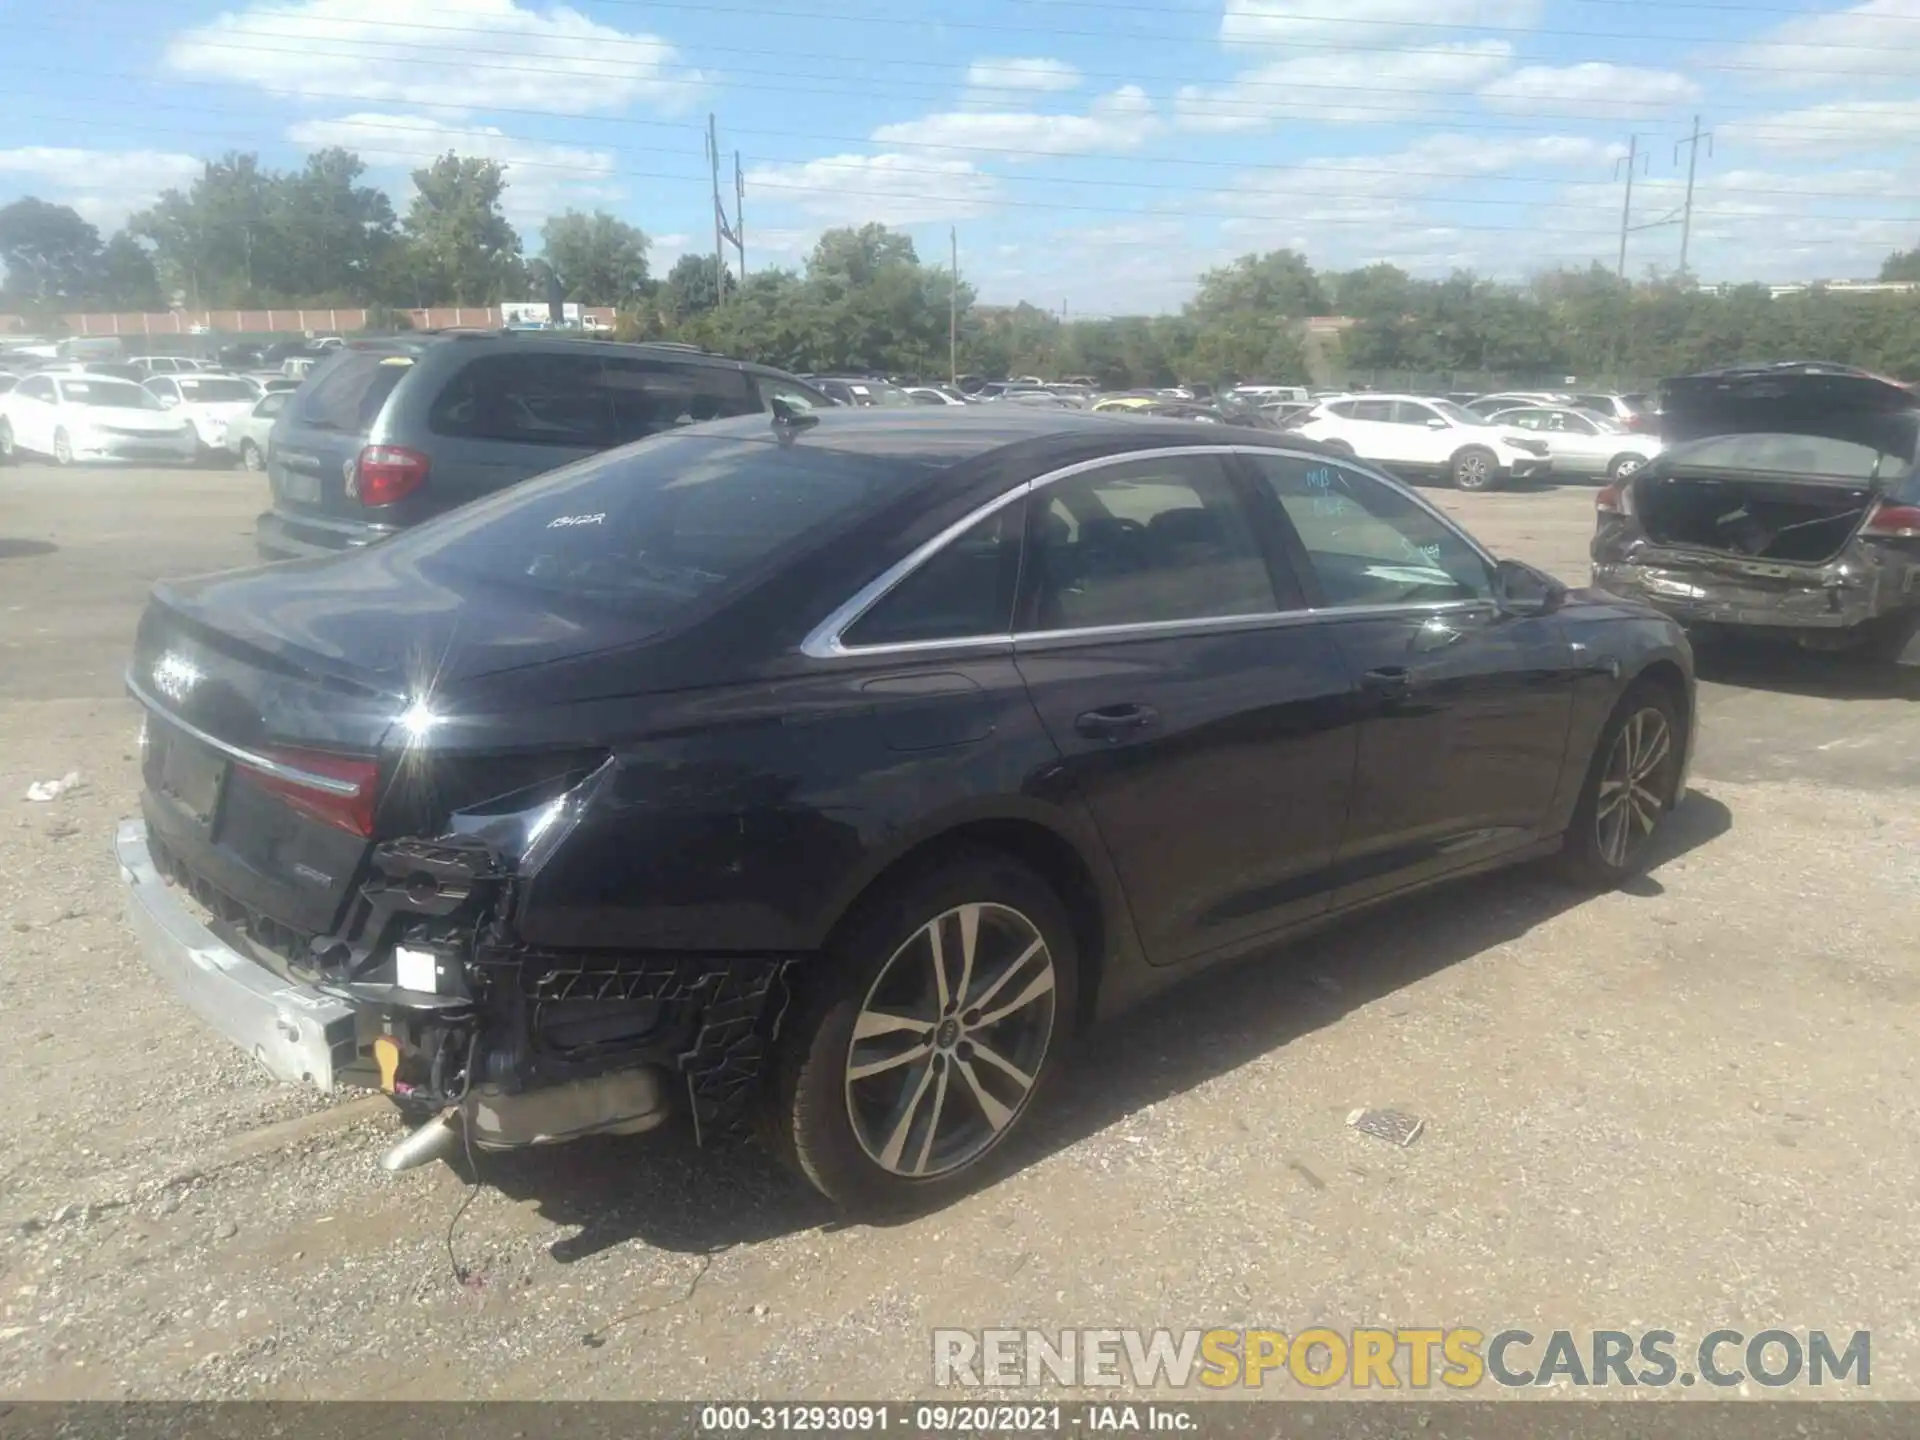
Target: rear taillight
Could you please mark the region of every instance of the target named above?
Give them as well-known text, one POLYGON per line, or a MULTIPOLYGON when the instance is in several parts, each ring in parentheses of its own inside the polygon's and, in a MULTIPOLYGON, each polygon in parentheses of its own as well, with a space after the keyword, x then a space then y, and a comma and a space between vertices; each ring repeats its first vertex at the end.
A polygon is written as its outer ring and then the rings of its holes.
POLYGON ((1632 488, 1632 478, 1623 478, 1607 485, 1597 492, 1595 499, 1597 513, 1619 516, 1629 516, 1633 515, 1632 488))
POLYGON ((1652 433, 1656 427, 1651 416, 1637 412, 1631 412, 1624 418, 1623 423, 1629 430, 1640 433, 1652 433))
POLYGON ((390 504, 421 488, 428 478, 429 460, 426 455, 406 447, 375 445, 363 448, 356 463, 357 496, 367 506, 381 506, 390 504))
POLYGON ((276 773, 242 765, 234 772, 256 788, 279 799, 298 812, 327 825, 369 839, 374 831, 377 794, 378 762, 290 748, 268 748, 265 755, 296 772, 334 783, 333 787, 322 786, 283 771, 276 773), (338 787, 353 786, 350 792, 338 787))
POLYGON ((1861 535, 1878 538, 1920 538, 1920 506, 1887 502, 1883 500, 1875 503, 1862 526, 1861 535))

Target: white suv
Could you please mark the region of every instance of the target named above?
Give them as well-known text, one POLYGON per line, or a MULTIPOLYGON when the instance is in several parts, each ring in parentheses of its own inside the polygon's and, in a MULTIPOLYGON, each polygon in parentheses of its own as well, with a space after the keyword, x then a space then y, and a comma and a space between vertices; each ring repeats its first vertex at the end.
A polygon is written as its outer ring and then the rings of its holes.
POLYGON ((1460 490, 1479 491, 1497 488, 1505 479, 1543 476, 1553 468, 1546 443, 1513 428, 1493 423, 1449 401, 1412 396, 1371 394, 1330 398, 1319 403, 1300 421, 1289 426, 1302 435, 1395 470, 1447 476, 1460 490))

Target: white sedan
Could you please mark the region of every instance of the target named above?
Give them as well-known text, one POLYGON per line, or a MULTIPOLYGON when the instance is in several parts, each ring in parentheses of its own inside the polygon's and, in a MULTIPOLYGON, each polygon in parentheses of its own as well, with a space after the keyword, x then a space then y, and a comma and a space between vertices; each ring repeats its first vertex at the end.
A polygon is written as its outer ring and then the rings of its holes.
POLYGON ((173 376, 156 376, 147 380, 144 387, 161 405, 192 424, 202 454, 225 450, 228 426, 248 416, 262 394, 252 381, 242 376, 215 374, 182 374, 173 376))
POLYGON ((1576 407, 1537 405, 1502 410, 1490 416, 1491 423, 1517 427, 1547 443, 1556 475, 1574 475, 1617 479, 1643 466, 1661 450, 1659 437, 1632 430, 1612 417, 1576 407))
POLYGON ((36 373, 25 377, 0 399, 0 460, 9 460, 20 450, 48 456, 63 466, 82 460, 160 460, 191 461, 197 455, 197 439, 192 425, 168 412, 147 390, 130 381, 102 376, 36 373))

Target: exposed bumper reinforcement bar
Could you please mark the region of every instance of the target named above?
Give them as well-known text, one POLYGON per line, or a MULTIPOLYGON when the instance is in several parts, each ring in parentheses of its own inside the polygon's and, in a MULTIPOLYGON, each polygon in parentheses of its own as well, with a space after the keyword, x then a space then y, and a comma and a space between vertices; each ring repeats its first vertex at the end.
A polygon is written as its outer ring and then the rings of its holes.
POLYGON ((355 1011, 311 987, 292 982, 225 942, 184 906, 176 892, 159 876, 149 852, 144 821, 124 820, 116 831, 115 850, 126 892, 127 913, 150 968, 206 1023, 259 1061, 279 1079, 334 1089, 338 1072, 355 1062, 355 1011))

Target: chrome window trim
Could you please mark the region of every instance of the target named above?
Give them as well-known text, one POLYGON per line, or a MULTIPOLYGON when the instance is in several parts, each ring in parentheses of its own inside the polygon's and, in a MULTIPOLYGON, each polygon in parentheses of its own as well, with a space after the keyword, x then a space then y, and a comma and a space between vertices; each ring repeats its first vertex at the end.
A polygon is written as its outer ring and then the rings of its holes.
POLYGON ((224 741, 185 721, 164 707, 159 700, 140 686, 129 671, 125 681, 129 693, 151 714, 205 745, 248 767, 307 788, 345 797, 358 796, 362 790, 360 784, 310 772, 224 741))
POLYGON ((1497 575, 1497 561, 1467 532, 1410 487, 1367 467, 1356 458, 1277 447, 1236 444, 1154 447, 1077 462, 1020 483, 983 504, 938 532, 839 605, 802 641, 800 652, 814 659, 903 656, 954 651, 1012 652, 1024 643, 1100 638, 1118 640, 1145 639, 1217 628, 1232 630, 1352 617, 1447 613, 1494 604, 1490 598, 1380 606, 1319 607, 1115 625, 848 646, 840 638, 871 608, 953 540, 1003 508, 1057 482, 1100 468, 1158 458, 1194 456, 1281 456, 1306 462, 1338 465, 1397 490, 1464 543, 1497 575))

